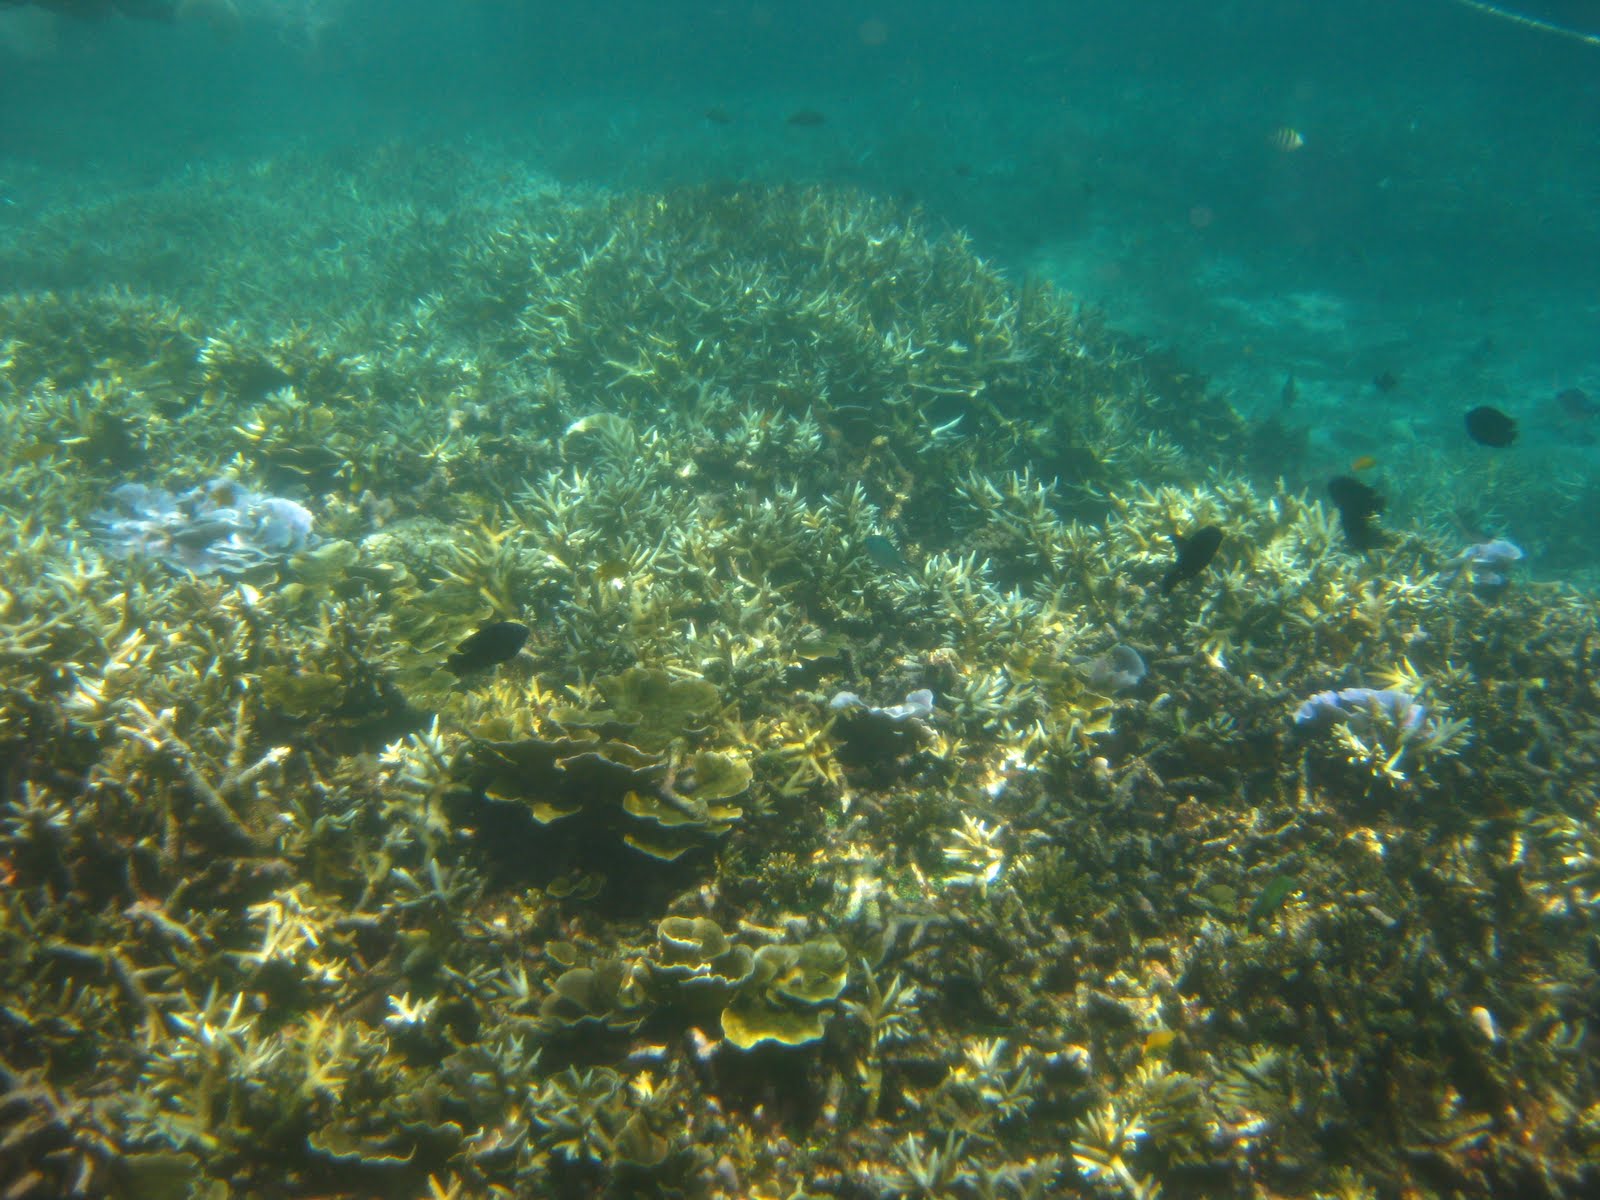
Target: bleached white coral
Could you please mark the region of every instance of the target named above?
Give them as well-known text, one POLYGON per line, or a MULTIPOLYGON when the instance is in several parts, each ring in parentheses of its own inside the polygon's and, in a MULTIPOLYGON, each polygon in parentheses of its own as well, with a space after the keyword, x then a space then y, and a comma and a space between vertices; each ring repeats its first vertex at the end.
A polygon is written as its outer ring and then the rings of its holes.
POLYGON ((1003 823, 993 826, 964 813, 961 826, 951 831, 952 839, 942 851, 946 862, 955 869, 941 878, 947 886, 976 888, 983 894, 1003 876, 1007 856, 999 843, 1007 828, 1003 823))

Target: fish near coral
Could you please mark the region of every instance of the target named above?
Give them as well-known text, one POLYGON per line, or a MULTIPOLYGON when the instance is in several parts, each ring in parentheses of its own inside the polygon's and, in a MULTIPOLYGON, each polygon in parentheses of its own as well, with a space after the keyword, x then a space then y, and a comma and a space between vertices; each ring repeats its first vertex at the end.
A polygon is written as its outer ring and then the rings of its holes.
POLYGON ((1294 406, 1298 398, 1298 389, 1295 377, 1291 372, 1286 378, 1280 390, 1279 399, 1282 408, 1289 409, 1294 406))
POLYGON ((485 670, 509 660, 519 653, 531 632, 526 625, 512 621, 498 621, 484 625, 459 643, 455 652, 446 659, 444 667, 459 677, 485 670))
POLYGON ((1163 578, 1159 590, 1164 594, 1170 593, 1177 584, 1193 579, 1202 573, 1215 556, 1223 539, 1223 531, 1215 526, 1206 526, 1186 538, 1174 537, 1176 556, 1175 562, 1163 578))
POLYGON ((1372 524, 1372 518, 1384 511, 1386 499, 1375 489, 1352 476, 1338 476, 1328 482, 1327 491, 1339 514, 1341 527, 1351 548, 1361 552, 1383 545, 1382 532, 1372 524))
POLYGON ((1264 919, 1273 915, 1299 887, 1298 881, 1292 876, 1280 874, 1271 878, 1262 889, 1251 906, 1246 917, 1246 924, 1253 928, 1264 919))
POLYGON ((896 545, 887 537, 877 534, 872 534, 863 539, 862 550, 873 564, 887 571, 905 573, 910 571, 910 564, 896 545))

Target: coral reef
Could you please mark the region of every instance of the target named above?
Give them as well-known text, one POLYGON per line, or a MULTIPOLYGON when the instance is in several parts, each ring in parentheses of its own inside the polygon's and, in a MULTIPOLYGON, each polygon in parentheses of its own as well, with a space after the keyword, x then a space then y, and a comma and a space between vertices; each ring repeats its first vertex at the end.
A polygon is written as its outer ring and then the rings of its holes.
MULTIPOLYGON (((1592 1063, 1600 876, 1600 647, 1593 596, 1553 582, 1451 587, 1452 539, 1393 518, 1384 548, 1348 553, 1329 508, 1280 482, 1208 469, 1250 434, 1218 397, 1040 287, 1015 288, 961 240, 880 202, 821 189, 721 185, 615 198, 540 188, 499 207, 364 211, 361 243, 411 245, 381 262, 392 284, 342 322, 294 327, 208 266, 166 300, 30 273, 39 290, 0 300, 0 1190, 8 1196, 918 1196, 1569 1196, 1600 1184, 1600 1082, 1592 1063), (94 536, 107 494, 136 478, 153 488, 227 476, 231 499, 295 495, 321 536, 265 544, 245 574, 177 570, 94 536), (454 646, 492 619, 529 626, 520 654, 461 680, 442 666, 454 646), (1216 526, 1227 534, 1205 574, 1163 596, 1174 533, 1216 526), (1295 712, 1315 708, 1339 719, 1308 737, 1295 712)), ((142 519, 211 520, 182 498, 140 491, 142 519)), ((348 295, 335 263, 323 262, 325 298, 348 295)))

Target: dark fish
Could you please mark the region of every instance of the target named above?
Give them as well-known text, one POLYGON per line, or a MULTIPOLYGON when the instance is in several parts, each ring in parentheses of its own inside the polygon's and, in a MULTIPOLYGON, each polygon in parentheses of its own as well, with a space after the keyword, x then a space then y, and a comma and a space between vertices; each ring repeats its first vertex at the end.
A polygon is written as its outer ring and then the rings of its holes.
POLYGON ((1508 447, 1515 442, 1517 435, 1517 421, 1506 414, 1491 406, 1478 406, 1465 414, 1465 423, 1469 438, 1483 445, 1498 448, 1508 447))
POLYGON ((902 572, 910 570, 910 565, 898 548, 885 536, 874 534, 863 539, 862 550, 876 566, 889 570, 902 572))
POLYGON ((1327 488, 1328 494, 1339 513, 1341 525, 1347 541, 1353 549, 1364 551, 1383 545, 1382 532, 1372 524, 1372 518, 1383 512, 1386 504, 1385 498, 1375 489, 1352 476, 1339 476, 1329 481, 1327 488))
POLYGON ((1288 409, 1293 407, 1298 397, 1298 391, 1294 375, 1290 373, 1286 377, 1280 392, 1280 404, 1282 408, 1288 409))
POLYGON ((705 119, 712 124, 724 126, 731 124, 733 119, 730 113, 725 109, 719 106, 713 106, 705 110, 704 115, 705 119))
POLYGON ((972 177, 973 169, 970 163, 964 162, 958 162, 953 165, 953 171, 958 177, 965 178, 972 177))
POLYGON ((1215 526, 1207 526, 1195 532, 1186 539, 1174 537, 1177 560, 1161 581, 1160 589, 1163 594, 1168 593, 1179 583, 1193 579, 1205 570, 1216 554, 1223 539, 1223 531, 1215 526))
POLYGON ((1557 394, 1556 401, 1562 412, 1569 418, 1575 420, 1588 420, 1600 415, 1600 406, 1582 388, 1566 388, 1557 394))
POLYGON ((444 668, 460 676, 484 670, 509 660, 521 650, 529 635, 528 626, 512 621, 498 621, 487 624, 465 638, 444 664, 444 668))
POLYGON ((91 417, 87 424, 86 435, 72 447, 74 455, 81 461, 90 465, 129 466, 139 464, 145 455, 134 425, 126 418, 115 414, 100 412, 91 417))
POLYGON ((1387 394, 1397 389, 1400 383, 1400 376, 1389 370, 1384 370, 1373 378, 1373 385, 1380 393, 1387 394))
POLYGON ((1367 518, 1384 512, 1385 498, 1373 488, 1352 476, 1338 476, 1331 480, 1327 486, 1328 494, 1343 517, 1367 518))
POLYGON ((826 118, 824 114, 816 110, 808 109, 801 109, 790 114, 786 120, 787 124, 800 127, 817 127, 826 123, 826 118))

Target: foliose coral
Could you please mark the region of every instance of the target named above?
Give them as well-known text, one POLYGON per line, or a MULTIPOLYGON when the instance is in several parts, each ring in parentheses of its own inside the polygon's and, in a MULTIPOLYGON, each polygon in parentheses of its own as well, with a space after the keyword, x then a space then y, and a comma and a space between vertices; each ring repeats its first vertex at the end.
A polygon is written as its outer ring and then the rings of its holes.
POLYGON ((312 542, 313 516, 296 501, 255 492, 230 479, 220 478, 177 494, 141 483, 124 483, 111 490, 108 497, 110 507, 93 513, 91 519, 102 542, 114 553, 145 556, 192 573, 240 574, 307 548, 312 542))
POLYGON ((1464 575, 1472 586, 1482 589, 1494 589, 1504 586, 1508 580, 1507 573, 1512 566, 1524 559, 1525 553, 1519 546, 1507 540, 1497 538, 1486 542, 1469 545, 1452 557, 1440 574, 1440 583, 1448 583, 1464 575))
POLYGON ((1309 730, 1324 729, 1339 723, 1353 724, 1360 728, 1370 727, 1374 716, 1380 715, 1392 721, 1404 730, 1412 731, 1420 728, 1427 718, 1428 710, 1414 695, 1395 689, 1375 689, 1362 687, 1316 692, 1300 704, 1294 712, 1294 722, 1300 728, 1309 730))

